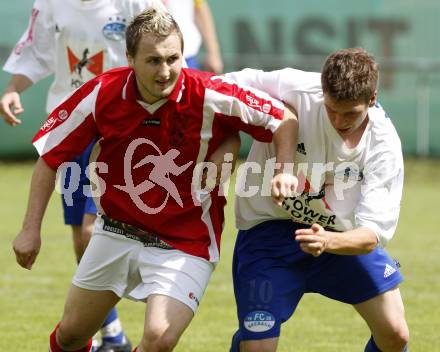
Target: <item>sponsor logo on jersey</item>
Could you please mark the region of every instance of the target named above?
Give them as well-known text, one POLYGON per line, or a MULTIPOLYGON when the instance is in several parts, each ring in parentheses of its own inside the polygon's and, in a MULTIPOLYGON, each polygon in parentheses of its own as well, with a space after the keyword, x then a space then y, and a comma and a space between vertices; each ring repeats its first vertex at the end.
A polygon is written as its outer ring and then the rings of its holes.
POLYGON ((120 41, 125 39, 125 34, 127 26, 126 23, 126 19, 122 17, 118 16, 116 17, 110 17, 109 19, 109 23, 105 24, 102 30, 103 34, 107 39, 116 41, 120 41))
POLYGON ((58 118, 62 121, 68 118, 69 115, 67 111, 63 109, 64 110, 60 110, 58 113, 58 118))
POLYGON ((364 177, 362 170, 354 169, 355 168, 346 167, 345 169, 337 171, 336 169, 335 174, 335 178, 337 178, 346 182, 349 180, 354 181, 362 181, 364 177))
POLYGON ((52 128, 58 120, 56 117, 52 116, 50 116, 45 122, 41 128, 42 131, 48 131, 52 129, 52 128))
POLYGON ((267 311, 253 311, 246 315, 244 319, 244 327, 248 330, 252 332, 264 332, 270 330, 275 324, 275 319, 274 315, 267 311))
POLYGON ((262 111, 265 113, 269 113, 271 109, 271 105, 269 103, 265 103, 264 105, 263 103, 262 111))
POLYGON ((336 215, 323 213, 313 208, 309 203, 313 200, 322 201, 326 209, 331 210, 325 199, 325 185, 322 186, 319 192, 315 192, 310 189, 303 191, 299 197, 288 197, 284 199, 282 205, 283 209, 287 211, 295 222, 311 225, 312 223, 317 223, 328 229, 332 229, 336 224, 336 215))
POLYGON ((142 125, 155 126, 160 126, 161 122, 161 120, 159 119, 145 119, 142 123, 142 125))
POLYGON ((387 278, 396 272, 396 269, 390 265, 386 263, 383 276, 385 278, 387 278))
POLYGON ((103 58, 105 52, 101 51, 89 57, 89 49, 87 48, 83 51, 80 58, 75 55, 71 48, 67 47, 67 54, 69 63, 70 73, 76 72, 82 79, 82 73, 84 68, 86 69, 95 76, 103 73, 103 58))
POLYGON ((258 99, 247 94, 245 97, 246 101, 248 105, 249 106, 263 112, 267 113, 269 112, 271 107, 270 104, 266 103, 262 106, 261 107, 261 103, 258 99))
POLYGON ((69 117, 69 113, 65 109, 61 109, 56 115, 57 116, 52 115, 46 120, 41 128, 41 130, 46 132, 50 130, 55 126, 57 122, 61 122, 65 120, 69 117))
POLYGON ((193 300, 197 303, 198 307, 200 303, 198 298, 197 298, 193 292, 190 292, 188 296, 191 300, 193 300))

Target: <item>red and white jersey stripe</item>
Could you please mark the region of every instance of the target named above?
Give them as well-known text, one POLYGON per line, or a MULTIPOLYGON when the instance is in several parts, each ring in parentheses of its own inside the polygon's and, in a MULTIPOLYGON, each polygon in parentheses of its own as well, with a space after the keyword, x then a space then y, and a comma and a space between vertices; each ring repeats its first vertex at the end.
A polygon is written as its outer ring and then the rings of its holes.
POLYGON ((64 162, 81 153, 92 140, 98 140, 92 155, 94 161, 107 165, 96 171, 103 193, 99 198, 98 207, 110 217, 159 234, 162 239, 176 248, 214 262, 218 261, 220 237, 224 220, 223 208, 226 202, 224 197, 216 190, 202 197, 199 202, 195 202, 192 183, 194 171, 198 163, 206 161, 227 136, 243 130, 261 142, 270 142, 284 115, 284 105, 264 93, 232 82, 213 74, 189 69, 183 69, 175 88, 167 98, 150 105, 142 101, 136 87, 135 76, 132 69, 124 67, 109 71, 84 84, 53 111, 33 140, 34 145, 49 166, 56 169, 64 162))

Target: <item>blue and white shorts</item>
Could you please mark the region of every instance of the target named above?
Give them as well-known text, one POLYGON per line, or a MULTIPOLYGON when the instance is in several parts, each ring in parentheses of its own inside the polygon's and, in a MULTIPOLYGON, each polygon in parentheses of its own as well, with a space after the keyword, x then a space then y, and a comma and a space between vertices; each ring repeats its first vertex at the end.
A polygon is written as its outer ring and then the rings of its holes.
POLYGON ((233 264, 233 277, 235 296, 237 304, 240 334, 242 340, 257 340, 280 336, 280 325, 291 317, 304 293, 313 292, 352 305, 368 300, 397 286, 403 279, 396 263, 383 249, 377 248, 368 254, 350 256, 325 253, 316 258, 302 251, 294 238, 295 229, 308 227, 294 223, 290 220, 275 220, 262 223, 248 230, 240 230, 235 246, 233 264))

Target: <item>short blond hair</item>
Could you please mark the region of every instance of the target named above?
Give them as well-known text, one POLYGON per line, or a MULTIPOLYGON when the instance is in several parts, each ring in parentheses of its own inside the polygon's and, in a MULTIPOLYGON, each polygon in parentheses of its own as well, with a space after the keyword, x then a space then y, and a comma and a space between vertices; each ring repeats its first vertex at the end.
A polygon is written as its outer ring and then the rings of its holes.
POLYGON ((377 90, 379 74, 378 65, 373 56, 368 53, 364 48, 349 48, 339 50, 329 55, 326 60, 323 67, 321 77, 321 81, 324 94, 327 94, 334 99, 339 101, 346 100, 354 101, 362 99, 367 103, 377 90))
POLYGON ((177 23, 171 15, 158 7, 151 7, 138 15, 133 19, 127 28, 126 33, 126 48, 129 55, 134 57, 137 51, 139 42, 144 34, 152 34, 159 38, 166 38, 174 33, 177 34, 181 42, 181 48, 182 54, 184 45, 183 36, 177 23))

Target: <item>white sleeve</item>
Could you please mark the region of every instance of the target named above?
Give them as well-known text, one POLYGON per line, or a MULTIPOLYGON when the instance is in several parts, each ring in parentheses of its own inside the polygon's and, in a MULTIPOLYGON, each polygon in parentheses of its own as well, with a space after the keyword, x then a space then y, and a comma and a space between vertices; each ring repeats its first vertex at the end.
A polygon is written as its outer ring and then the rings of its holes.
POLYGON ((403 168, 403 158, 401 152, 391 152, 377 153, 372 157, 378 158, 364 169, 364 180, 361 189, 361 199, 355 211, 355 219, 356 227, 366 227, 374 231, 378 239, 379 246, 383 248, 393 236, 396 229, 400 210, 400 205, 402 193, 404 169, 403 168))
POLYGON ((298 108, 300 101, 300 94, 304 92, 311 92, 321 90, 320 79, 320 73, 308 72, 289 68, 285 68, 281 70, 266 72, 247 68, 241 71, 224 74, 226 77, 240 84, 250 86, 266 92, 271 96, 277 99, 281 100, 294 107, 298 108))
POLYGON ((33 7, 28 27, 13 50, 5 64, 3 70, 12 74, 21 74, 26 76, 34 83, 46 77, 54 72, 55 50, 55 23, 53 17, 52 8, 48 0, 36 0, 33 7))

